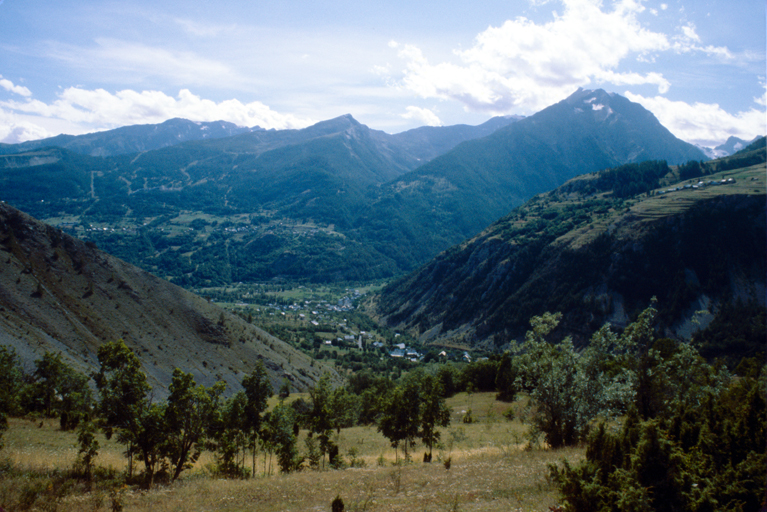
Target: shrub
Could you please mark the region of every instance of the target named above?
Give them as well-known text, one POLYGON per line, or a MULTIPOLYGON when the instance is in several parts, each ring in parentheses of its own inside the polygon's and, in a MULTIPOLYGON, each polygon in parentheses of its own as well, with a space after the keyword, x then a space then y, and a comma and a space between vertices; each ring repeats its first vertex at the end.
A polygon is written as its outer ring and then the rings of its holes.
POLYGON ((758 510, 764 498, 764 469, 767 465, 766 442, 767 424, 763 385, 758 380, 745 378, 720 392, 713 388, 698 404, 682 405, 670 417, 658 417, 641 421, 637 410, 633 408, 618 434, 609 433, 603 424, 589 437, 585 463, 572 468, 567 462, 551 468, 551 477, 559 486, 568 510, 574 511, 609 510, 652 510, 663 511, 686 510, 758 510))

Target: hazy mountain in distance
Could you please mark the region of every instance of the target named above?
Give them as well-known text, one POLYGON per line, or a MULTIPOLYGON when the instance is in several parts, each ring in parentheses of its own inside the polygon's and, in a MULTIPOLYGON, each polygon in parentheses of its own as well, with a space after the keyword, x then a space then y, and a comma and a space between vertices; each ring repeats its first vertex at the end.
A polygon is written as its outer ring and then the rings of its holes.
POLYGON ((15 144, 0 144, 0 154, 7 154, 23 152, 45 147, 61 147, 82 154, 93 156, 111 156, 141 152, 176 145, 186 141, 222 138, 246 132, 263 130, 257 127, 251 128, 240 127, 226 121, 204 122, 195 122, 183 119, 175 118, 159 124, 136 125, 121 127, 116 129, 75 136, 71 135, 63 135, 15 144))
POLYGON ((471 126, 462 124, 442 127, 425 126, 395 134, 393 138, 405 147, 417 158, 420 163, 424 163, 436 157, 449 151, 462 142, 488 136, 497 130, 524 118, 523 116, 496 116, 478 126, 471 126))

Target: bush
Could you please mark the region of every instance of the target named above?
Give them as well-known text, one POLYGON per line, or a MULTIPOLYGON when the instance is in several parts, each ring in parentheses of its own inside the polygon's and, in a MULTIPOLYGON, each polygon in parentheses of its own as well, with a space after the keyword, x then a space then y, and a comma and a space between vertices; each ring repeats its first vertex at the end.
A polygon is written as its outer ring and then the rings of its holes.
POLYGON ((341 499, 339 495, 337 495, 335 499, 333 501, 331 505, 332 509, 332 512, 343 512, 344 510, 344 503, 342 499, 341 499))
POLYGON ((699 404, 680 407, 671 417, 659 417, 641 421, 636 409, 632 410, 618 434, 611 434, 603 424, 589 437, 585 463, 573 468, 565 461, 562 466, 551 466, 551 476, 561 489, 568 511, 613 510, 652 510, 661 511, 758 510, 764 498, 764 470, 767 465, 765 436, 767 432, 765 414, 764 386, 755 379, 746 378, 734 383, 722 392, 711 391, 699 404))

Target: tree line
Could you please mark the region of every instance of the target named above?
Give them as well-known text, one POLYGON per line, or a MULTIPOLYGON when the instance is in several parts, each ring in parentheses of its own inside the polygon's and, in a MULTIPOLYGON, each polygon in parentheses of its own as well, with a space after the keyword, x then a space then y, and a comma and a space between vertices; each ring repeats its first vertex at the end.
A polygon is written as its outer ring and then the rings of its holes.
POLYGON ((430 461, 432 449, 440 438, 439 427, 447 426, 449 418, 440 382, 433 376, 411 371, 400 386, 385 378, 369 379, 364 374, 351 379, 348 386, 333 388, 330 373, 325 373, 310 391, 308 401, 301 398, 285 404, 290 388, 285 383, 280 391, 280 403, 268 410, 268 400, 275 393, 261 361, 242 381, 242 390, 225 399, 226 384, 220 381, 211 386, 197 385, 192 374, 175 368, 166 401, 156 401, 137 355, 121 340, 103 344, 98 350, 99 371, 88 376, 69 367, 58 353, 47 352, 35 362, 35 370, 27 375, 22 371, 19 359, 12 348, 0 346, 0 435, 8 427, 7 418, 32 413, 59 418, 62 430, 77 430, 78 460, 76 466, 86 479, 92 476, 99 447, 96 432, 101 430, 108 440, 114 438, 126 448, 124 453, 128 460, 127 481, 150 487, 159 482, 173 482, 207 450, 215 454, 214 473, 222 477, 245 478, 256 474, 258 452, 264 455, 264 473, 270 471, 273 456, 282 472, 344 466, 333 432, 362 423, 376 423, 395 448, 403 447, 406 459, 419 438, 429 449, 423 460, 430 461), (297 444, 301 427, 307 430, 304 453, 300 453, 297 444), (135 466, 135 461, 144 464, 140 472, 135 466), (90 379, 95 383, 96 397, 89 383, 90 379))

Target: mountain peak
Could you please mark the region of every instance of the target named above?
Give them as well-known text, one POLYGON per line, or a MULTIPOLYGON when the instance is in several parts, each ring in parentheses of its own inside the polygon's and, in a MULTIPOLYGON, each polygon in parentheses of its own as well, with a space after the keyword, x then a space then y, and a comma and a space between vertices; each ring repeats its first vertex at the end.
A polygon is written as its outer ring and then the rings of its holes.
POLYGON ((623 98, 613 93, 609 93, 602 89, 590 90, 579 88, 576 92, 571 95, 562 102, 563 103, 581 111, 586 110, 601 111, 606 107, 610 111, 611 102, 616 98, 623 98))
POLYGON ((346 114, 335 118, 319 122, 305 129, 319 134, 324 134, 328 135, 334 133, 342 132, 350 129, 363 128, 367 128, 366 126, 360 123, 350 114, 346 114))
POLYGON ((609 93, 602 89, 597 89, 593 90, 585 89, 579 87, 576 91, 564 100, 566 102, 572 104, 582 101, 608 99, 616 95, 609 93))

